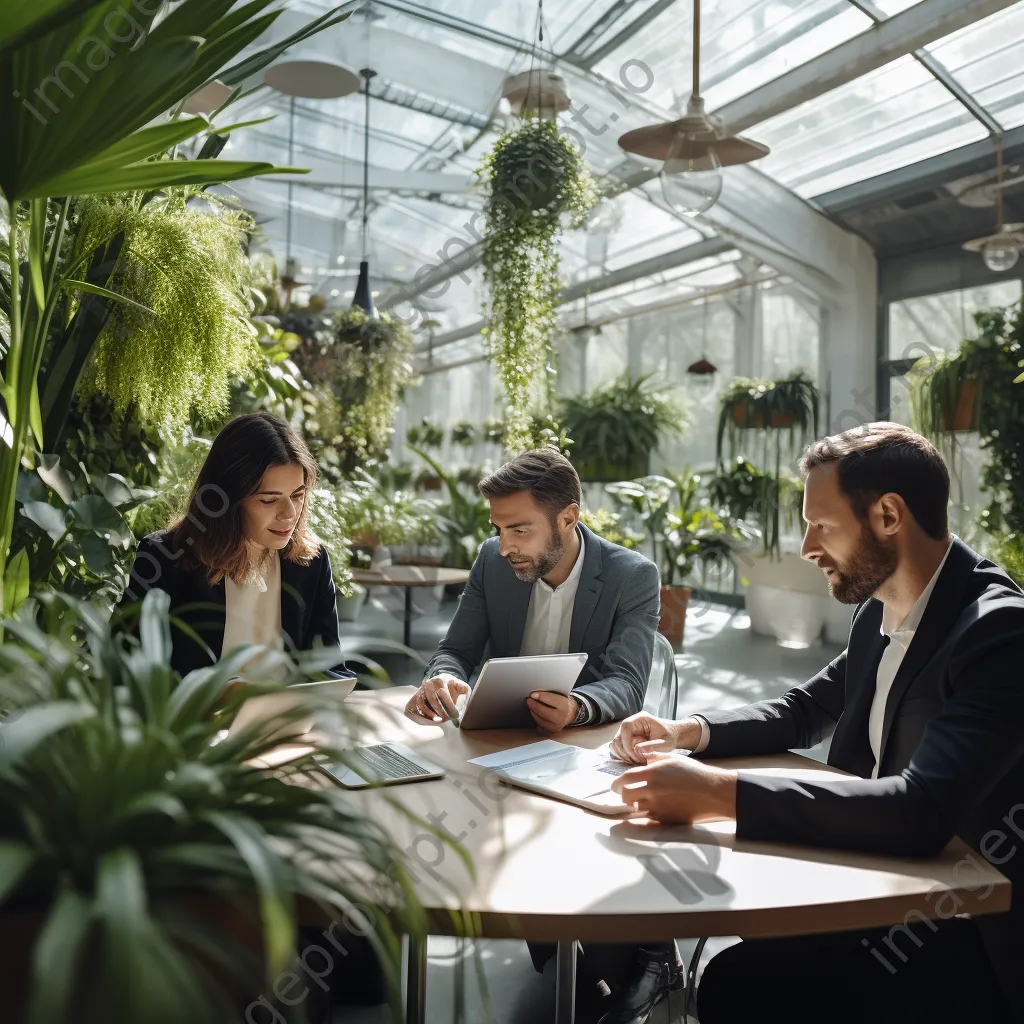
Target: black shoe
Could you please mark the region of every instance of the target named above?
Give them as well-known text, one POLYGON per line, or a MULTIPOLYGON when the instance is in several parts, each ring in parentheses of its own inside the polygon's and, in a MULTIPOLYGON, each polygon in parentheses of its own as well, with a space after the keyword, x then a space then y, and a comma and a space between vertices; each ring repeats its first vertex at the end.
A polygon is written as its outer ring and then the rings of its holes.
POLYGON ((637 963, 638 974, 629 985, 614 996, 610 1007, 598 1024, 645 1024, 657 1003, 670 993, 682 990, 685 986, 685 972, 673 957, 667 958, 661 954, 655 956, 640 950, 637 963))

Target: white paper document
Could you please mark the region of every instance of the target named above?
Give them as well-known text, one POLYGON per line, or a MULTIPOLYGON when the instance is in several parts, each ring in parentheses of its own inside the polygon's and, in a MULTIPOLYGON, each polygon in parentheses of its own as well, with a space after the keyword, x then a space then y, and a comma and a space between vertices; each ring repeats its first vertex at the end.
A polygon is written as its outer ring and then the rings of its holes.
MULTIPOLYGON (((544 740, 470 759, 468 763, 495 770, 507 769, 515 766, 565 754, 568 749, 579 749, 554 740, 544 740)), ((594 754, 608 756, 607 743, 595 750, 594 754)))

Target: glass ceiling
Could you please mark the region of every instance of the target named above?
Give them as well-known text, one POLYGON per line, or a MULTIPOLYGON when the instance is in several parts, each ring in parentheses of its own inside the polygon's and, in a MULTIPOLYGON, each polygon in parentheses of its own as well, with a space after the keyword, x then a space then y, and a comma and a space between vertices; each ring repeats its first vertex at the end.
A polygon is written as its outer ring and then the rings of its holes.
MULTIPOLYGON (((546 5, 542 52, 531 53, 537 19, 536 0, 373 0, 346 22, 295 48, 284 59, 331 58, 353 69, 374 66, 369 157, 371 185, 369 252, 375 292, 416 291, 416 272, 456 257, 475 241, 473 215, 483 202, 472 172, 510 120, 499 106, 503 78, 538 61, 553 64, 567 81, 585 161, 605 191, 619 193, 601 203, 586 230, 565 236, 562 268, 568 283, 593 282, 588 311, 641 307, 691 287, 717 288, 712 279, 701 285, 701 264, 680 265, 675 253, 712 235, 710 229, 673 215, 655 202, 657 189, 623 189, 622 183, 644 167, 616 144, 621 132, 671 116, 685 105, 690 85, 692 6, 689 0, 561 0, 546 5), (616 274, 617 289, 602 289, 598 282, 604 274, 616 274)), ((1005 130, 1024 124, 1024 11, 1023 0, 926 47, 929 69, 911 54, 744 131, 773 149, 756 167, 807 199, 984 138, 989 131, 957 95, 967 96, 1005 130)), ((304 178, 239 182, 237 192, 257 214, 269 247, 281 262, 290 254, 298 259, 304 280, 332 303, 348 304, 360 258, 364 97, 294 101, 255 80, 256 90, 230 114, 233 121, 275 114, 275 120, 240 133, 230 141, 229 157, 288 161, 290 132, 293 164, 312 169, 304 178)), ((921 0, 703 0, 702 91, 712 112, 900 13, 921 0)), ((482 316, 478 269, 415 299, 424 315, 439 323, 435 335, 472 325, 482 316)), ((282 36, 333 6, 330 0, 293 1, 273 30, 282 36)), ((737 274, 735 251, 715 258, 716 273, 737 274)), ((567 303, 565 318, 579 317, 580 308, 567 303)))

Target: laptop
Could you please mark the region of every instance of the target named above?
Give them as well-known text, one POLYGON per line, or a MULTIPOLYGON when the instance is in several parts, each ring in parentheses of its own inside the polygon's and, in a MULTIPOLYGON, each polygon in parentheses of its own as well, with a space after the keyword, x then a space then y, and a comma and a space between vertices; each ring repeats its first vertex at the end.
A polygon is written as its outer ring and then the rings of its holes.
POLYGON ((356 678, 342 678, 323 681, 294 684, 273 692, 251 697, 240 706, 227 732, 227 736, 233 737, 248 727, 260 723, 271 724, 283 715, 288 715, 296 709, 308 708, 308 713, 288 718, 281 726, 279 731, 281 738, 298 736, 314 732, 321 718, 330 713, 330 706, 344 701, 352 692, 356 684, 356 678))
POLYGON ((610 757, 607 745, 594 749, 583 748, 548 739, 477 759, 473 763, 481 764, 495 772, 503 783, 581 806, 601 814, 623 815, 633 811, 610 789, 613 780, 634 766, 610 757))
MULTIPOLYGON (((344 701, 354 689, 357 680, 347 678, 317 682, 294 684, 279 691, 250 698, 239 709, 226 735, 234 735, 248 726, 261 722, 272 723, 276 717, 313 703, 308 714, 290 718, 280 728, 281 739, 333 731, 334 723, 323 720, 330 712, 330 705, 344 701)), ((348 763, 320 763, 319 769, 340 785, 350 789, 444 777, 444 769, 400 743, 382 743, 343 752, 348 763)))
POLYGON ((379 785, 385 785, 441 778, 446 774, 443 768, 401 743, 390 742, 344 751, 345 762, 319 764, 319 769, 336 783, 347 789, 359 789, 379 785))

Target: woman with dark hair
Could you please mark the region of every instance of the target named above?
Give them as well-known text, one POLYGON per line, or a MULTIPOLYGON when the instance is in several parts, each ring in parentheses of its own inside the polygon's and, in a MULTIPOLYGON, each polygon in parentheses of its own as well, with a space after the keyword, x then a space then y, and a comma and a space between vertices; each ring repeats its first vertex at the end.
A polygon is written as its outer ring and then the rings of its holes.
MULTIPOLYGON (((282 640, 294 650, 309 650, 318 639, 327 647, 339 645, 336 593, 328 552, 308 527, 308 502, 317 477, 317 467, 306 445, 285 421, 264 412, 236 416, 217 436, 194 484, 185 513, 168 528, 148 536, 140 542, 121 607, 138 603, 153 587, 166 591, 171 599, 171 615, 187 628, 172 624, 172 667, 182 675, 211 663, 243 642, 275 647, 282 640)), ((349 675, 339 658, 338 674, 349 675)))

